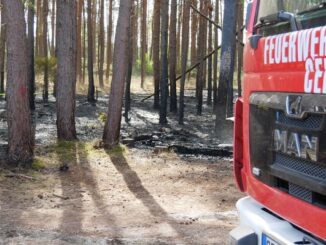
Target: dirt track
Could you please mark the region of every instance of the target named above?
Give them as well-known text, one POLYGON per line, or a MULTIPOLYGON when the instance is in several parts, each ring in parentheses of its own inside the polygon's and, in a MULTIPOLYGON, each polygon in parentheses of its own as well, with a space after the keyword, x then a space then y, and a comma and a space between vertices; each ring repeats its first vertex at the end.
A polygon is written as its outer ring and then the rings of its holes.
MULTIPOLYGON (((236 201, 241 195, 233 184, 232 171, 232 164, 230 160, 216 157, 181 155, 169 151, 157 152, 155 148, 147 147, 123 148, 108 152, 101 149, 94 149, 92 139, 100 137, 102 126, 98 119, 98 113, 105 109, 99 106, 89 115, 90 106, 79 102, 80 106, 77 110, 77 120, 80 142, 55 144, 55 129, 53 125, 53 110, 39 117, 36 138, 36 160, 43 167, 38 171, 18 172, 33 177, 33 181, 19 176, 8 178, 8 170, 0 169, 0 244, 226 244, 229 232, 237 223, 237 214, 234 206, 236 201), (64 168, 59 169, 60 166, 68 166, 68 169, 64 168)), ((133 110, 131 126, 123 124, 123 133, 128 137, 132 135, 155 131, 160 129, 150 117, 155 116, 148 105, 142 108, 138 107, 133 110), (135 116, 138 112, 144 119, 135 116)), ((221 143, 209 134, 214 121, 208 114, 200 118, 198 123, 191 127, 189 118, 183 130, 187 130, 195 137, 187 139, 189 144, 200 145, 204 147, 221 143)), ((167 144, 162 137, 156 141, 160 144, 167 144)), ((2 124, 1 132, 6 132, 2 124)), ((50 104, 44 111, 49 111, 50 104)), ((42 112, 42 106, 37 110, 42 112)), ((174 122, 170 120, 172 127, 174 122)))

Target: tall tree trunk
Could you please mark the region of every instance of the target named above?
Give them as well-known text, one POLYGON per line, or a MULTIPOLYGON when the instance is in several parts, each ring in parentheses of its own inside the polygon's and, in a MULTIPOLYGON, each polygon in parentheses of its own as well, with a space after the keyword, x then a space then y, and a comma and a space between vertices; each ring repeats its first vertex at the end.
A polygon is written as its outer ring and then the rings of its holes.
POLYGON ((129 121, 129 113, 131 106, 131 84, 133 65, 133 48, 135 40, 135 35, 136 31, 135 28, 135 24, 137 21, 136 7, 134 3, 134 1, 132 1, 132 7, 130 21, 130 26, 128 32, 129 32, 128 49, 128 54, 127 63, 128 63, 126 80, 125 97, 125 112, 124 114, 125 118, 125 122, 128 123, 129 121))
POLYGON ((114 50, 113 65, 113 74, 110 94, 108 114, 108 119, 105 125, 103 136, 103 140, 105 148, 111 148, 116 146, 119 142, 121 122, 121 118, 123 101, 124 86, 126 77, 127 69, 126 63, 128 54, 128 30, 130 27, 130 17, 132 4, 132 0, 125 0, 120 2, 118 22, 117 24, 114 50))
MULTIPOLYGON (((212 103, 212 86, 213 88, 212 81, 212 59, 213 59, 211 55, 208 60, 208 77, 207 81, 208 86, 207 97, 207 105, 211 105, 212 103)), ((212 25, 213 24, 209 23, 208 42, 208 51, 209 53, 213 51, 212 42, 212 25)), ((209 18, 212 19, 212 12, 213 8, 212 7, 211 2, 209 2, 209 18)))
POLYGON ((176 77, 177 55, 176 45, 177 41, 177 10, 177 0, 172 0, 171 4, 170 21, 170 28, 169 49, 169 63, 170 67, 169 71, 170 81, 170 111, 173 112, 177 112, 177 100, 176 81, 176 77))
POLYGON ((147 0, 142 0, 142 12, 141 31, 141 88, 144 88, 145 78, 146 57, 147 41, 147 0))
POLYGON ((183 8, 183 4, 184 0, 180 0, 179 5, 179 10, 177 24, 177 33, 176 44, 176 48, 177 66, 177 71, 180 72, 180 53, 181 47, 180 49, 181 43, 181 39, 182 25, 183 8))
POLYGON ((42 26, 43 22, 42 14, 43 16, 42 7, 42 0, 36 0, 36 38, 36 56, 42 56, 43 54, 43 42, 42 40, 43 30, 42 26))
MULTIPOLYGON (((51 56, 55 56, 55 29, 56 13, 56 0, 52 0, 52 7, 51 24, 52 24, 51 29, 52 32, 51 37, 51 56)), ((80 0, 82 1, 84 0, 80 0)))
POLYGON ((161 98, 160 109, 160 118, 159 120, 160 124, 166 124, 167 122, 167 108, 168 86, 168 31, 169 0, 165 0, 161 2, 161 72, 160 87, 161 95, 160 93, 161 98))
POLYGON ((100 14, 100 20, 99 27, 100 25, 99 36, 99 77, 99 84, 101 88, 104 88, 104 77, 103 79, 104 71, 104 61, 105 47, 105 43, 104 45, 105 40, 104 35, 105 35, 104 30, 104 0, 101 0, 100 14))
POLYGON ((88 52, 88 81, 88 94, 87 98, 88 102, 94 103, 95 101, 95 92, 94 81, 93 62, 93 32, 92 13, 92 0, 87 0, 88 5, 87 6, 87 22, 88 26, 87 30, 88 34, 88 48, 87 46, 88 52))
POLYGON ((83 6, 83 46, 82 44, 83 53, 82 51, 83 56, 82 73, 82 83, 85 84, 86 76, 86 66, 87 54, 86 49, 87 43, 86 45, 87 28, 87 23, 88 23, 86 19, 86 15, 87 9, 85 7, 85 3, 83 6))
POLYGON ((216 128, 218 128, 218 123, 221 119, 224 120, 227 116, 226 112, 227 108, 227 99, 229 105, 232 105, 228 107, 233 107, 233 95, 230 94, 233 83, 234 58, 235 43, 236 39, 235 37, 236 23, 236 19, 235 15, 236 11, 236 0, 224 0, 224 18, 223 23, 227 23, 227 29, 224 24, 222 35, 222 41, 221 56, 220 73, 218 91, 218 106, 216 112, 216 128))
MULTIPOLYGON (((97 62, 96 42, 97 24, 97 4, 98 0, 93 0, 92 5, 92 31, 93 31, 92 35, 93 41, 92 39, 93 49, 93 61, 95 65, 97 62)), ((95 73, 96 75, 96 72, 95 73)))
POLYGON ((48 102, 48 91, 49 83, 48 64, 48 49, 47 40, 48 24, 47 20, 48 14, 48 0, 43 0, 43 31, 42 40, 43 46, 42 44, 43 49, 44 67, 44 75, 43 100, 44 102, 48 102))
MULTIPOLYGON (((4 11, 2 11, 1 14, 1 26, 0 31, 1 29, 0 44, 0 93, 4 93, 5 91, 5 58, 6 40, 6 27, 5 22, 6 24, 4 11)), ((3 4, 3 0, 1 0, 1 4, 3 4)))
MULTIPOLYGON (((194 11, 192 11, 192 15, 191 34, 191 64, 195 64, 197 61, 197 50, 196 46, 197 42, 196 43, 197 37, 198 24, 198 20, 197 13, 194 11)), ((197 7, 197 0, 192 0, 192 4, 196 9, 197 7)))
POLYGON ((109 0, 109 7, 108 22, 107 39, 107 54, 106 52, 107 58, 106 77, 108 80, 110 73, 110 69, 112 62, 112 41, 113 23, 113 0, 109 0))
POLYGON ((28 31, 27 42, 28 62, 28 78, 29 98, 29 102, 30 108, 31 110, 35 110, 35 95, 34 97, 35 90, 35 78, 34 57, 34 24, 35 8, 34 6, 35 2, 34 0, 30 0, 28 7, 28 31))
MULTIPOLYGON (((197 72, 196 85, 197 105, 197 115, 201 115, 202 113, 203 93, 203 88, 205 79, 204 76, 205 62, 201 62, 201 63, 198 67, 197 72)), ((206 21, 201 17, 199 21, 199 31, 198 46, 197 50, 198 50, 197 56, 198 54, 198 61, 202 60, 205 56, 205 39, 206 41, 205 34, 205 30, 207 27, 206 25, 206 21)), ((200 11, 205 14, 205 10, 206 0, 201 0, 200 3, 200 11)))
POLYGON ((77 41, 76 43, 77 35, 76 1, 57 0, 57 34, 56 36, 58 64, 57 73, 57 131, 58 139, 65 140, 76 140, 75 115, 75 102, 76 80, 76 73, 77 41))
MULTIPOLYGON (((133 45, 133 64, 135 65, 138 58, 139 58, 138 53, 139 53, 138 50, 139 30, 138 32, 139 26, 139 21, 138 23, 139 15, 139 7, 140 5, 139 0, 136 0, 135 11, 135 22, 133 26, 134 26, 134 36, 135 34, 133 45)), ((159 2, 161 0, 157 0, 154 2, 154 6, 157 1, 159 2)))
POLYGON ((154 109, 159 109, 159 105, 160 95, 159 97, 160 91, 160 8, 161 0, 156 0, 154 3, 153 25, 153 56, 154 76, 154 109))
POLYGON ((238 96, 241 96, 242 94, 242 77, 243 57, 243 44, 242 46, 243 38, 243 32, 244 18, 243 14, 244 10, 244 5, 243 1, 238 1, 237 3, 238 7, 237 14, 237 22, 238 30, 237 28, 238 36, 237 50, 238 58, 237 60, 238 62, 237 66, 238 70, 237 74, 238 88, 238 96))
POLYGON ((179 124, 183 124, 184 114, 184 92, 186 76, 187 64, 188 55, 189 41, 189 29, 190 9, 190 1, 186 0, 183 8, 184 8, 183 12, 184 12, 183 16, 183 20, 182 27, 183 25, 182 32, 182 40, 181 71, 182 75, 180 83, 180 88, 179 109, 179 124))
POLYGON ((82 14, 83 10, 84 0, 80 0, 78 1, 77 2, 77 65, 76 63, 77 71, 77 81, 80 81, 82 77, 82 14))
MULTIPOLYGON (((215 52, 214 56, 213 57, 214 60, 213 61, 214 65, 212 66, 214 67, 213 72, 213 96, 214 110, 215 110, 217 103, 217 89, 218 71, 218 52, 215 52)), ((219 1, 221 0, 216 0, 215 5, 215 23, 219 24, 219 1)), ((218 48, 218 41, 219 37, 218 34, 219 30, 218 28, 214 28, 214 49, 217 50, 218 48)))
POLYGON ((27 80, 28 72, 27 62, 26 31, 26 25, 24 17, 24 7, 21 0, 3 0, 4 10, 7 27, 6 33, 7 49, 7 80, 9 81, 7 85, 7 112, 8 134, 8 159, 10 163, 17 164, 24 166, 31 166, 33 155, 33 150, 34 142, 33 137, 32 122, 30 114, 29 101, 29 96, 27 80))

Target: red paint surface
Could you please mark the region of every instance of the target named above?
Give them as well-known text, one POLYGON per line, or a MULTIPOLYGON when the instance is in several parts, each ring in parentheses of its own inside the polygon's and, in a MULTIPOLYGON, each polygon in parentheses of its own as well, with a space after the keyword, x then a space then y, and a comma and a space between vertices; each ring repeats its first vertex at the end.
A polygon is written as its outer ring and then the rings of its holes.
MULTIPOLYGON (((244 89, 242 115, 236 114, 236 120, 235 125, 239 125, 235 129, 235 136, 239 137, 240 128, 243 127, 243 145, 235 140, 235 155, 237 159, 235 171, 238 181, 241 174, 243 181, 240 185, 240 189, 244 189, 246 193, 277 214, 290 222, 322 239, 326 240, 326 211, 268 186, 259 181, 251 174, 249 132, 249 98, 251 93, 259 91, 292 92, 304 93, 304 83, 306 71, 305 62, 298 62, 274 65, 264 64, 264 49, 266 38, 262 38, 259 43, 258 50, 253 50, 247 41, 244 54, 244 89), (240 169, 239 164, 244 166, 240 169), (243 154, 241 152, 243 147, 243 154)), ((254 17, 252 14, 248 34, 252 33, 254 22, 254 17)), ((255 12, 257 5, 257 0, 254 0, 252 11, 255 12)), ((317 85, 322 87, 322 84, 317 85)), ((325 56, 320 58, 326 58, 325 56)))
POLYGON ((19 94, 22 98, 23 97, 27 95, 27 87, 24 85, 20 85, 19 89, 18 92, 19 90, 19 94))

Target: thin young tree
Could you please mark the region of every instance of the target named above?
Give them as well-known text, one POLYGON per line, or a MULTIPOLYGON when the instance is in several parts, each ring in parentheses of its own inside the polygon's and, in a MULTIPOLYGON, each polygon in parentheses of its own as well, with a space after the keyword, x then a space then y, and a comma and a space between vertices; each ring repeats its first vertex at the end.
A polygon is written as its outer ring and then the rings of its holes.
POLYGON ((179 124, 183 125, 184 115, 184 92, 186 76, 187 64, 188 55, 189 41, 189 30, 190 10, 190 2, 189 0, 185 0, 183 13, 184 11, 182 25, 183 26, 182 31, 182 46, 181 65, 181 69, 182 75, 180 83, 180 89, 179 108, 179 124))
MULTIPOLYGON (((0 93, 4 93, 5 91, 5 57, 6 39, 6 30, 5 19, 5 15, 3 11, 1 13, 1 25, 0 32, 1 30, 0 37, 0 93)), ((3 0, 1 0, 0 2, 2 5, 3 0)))
POLYGON ((34 57, 34 28, 35 6, 35 1, 33 0, 29 0, 28 5, 28 10, 27 19, 28 23, 27 42, 28 62, 28 77, 29 97, 29 102, 30 108, 31 110, 35 110, 35 95, 34 97, 35 89, 35 78, 34 57))
POLYGON ((58 139, 65 140, 76 140, 75 115, 75 102, 76 80, 77 35, 76 1, 57 0, 57 31, 56 38, 58 63, 57 68, 57 131, 58 139))
POLYGON ((153 24, 153 58, 154 78, 154 109, 159 109, 159 105, 160 95, 159 97, 160 91, 160 40, 160 6, 161 0, 156 0, 154 3, 153 24))
POLYGON ((142 12, 141 31, 141 88, 144 88, 145 78, 146 59, 147 45, 147 0, 142 0, 142 12))
POLYGON ((130 19, 132 3, 132 0, 125 0, 120 2, 119 13, 114 46, 113 67, 113 75, 112 80, 109 100, 108 119, 106 123, 104 129, 103 138, 104 148, 109 149, 115 147, 119 142, 121 122, 122 107, 123 103, 123 98, 124 88, 127 70, 127 64, 128 50, 128 30, 130 27, 130 19))
POLYGON ((169 66, 170 88, 170 111, 176 113, 177 111, 177 97, 176 78, 177 56, 177 24, 177 0, 171 0, 170 22, 169 51, 169 66))
MULTIPOLYGON (((87 98, 88 102, 93 103, 95 102, 95 91, 94 80, 93 61, 93 30, 92 15, 92 0, 87 0, 87 34, 88 36, 87 41, 88 45, 87 46, 88 54, 87 56, 88 60, 87 64, 88 70, 88 93, 87 98)), ((95 6, 93 6, 93 7, 97 7, 95 6)))
POLYGON ((32 122, 30 114, 28 84, 28 75, 27 66, 28 60, 27 56, 26 35, 26 25, 24 17, 24 6, 21 0, 3 0, 4 11, 7 28, 6 32, 7 52, 7 112, 8 134, 8 159, 10 163, 17 164, 24 166, 31 166, 33 156, 34 136, 33 138, 32 122))
POLYGON ((167 114, 168 80, 168 26, 169 4, 169 0, 166 0, 161 2, 161 36, 161 70, 160 89, 161 93, 160 94, 161 98, 160 105, 160 115, 159 120, 160 124, 166 124, 167 122, 167 114))

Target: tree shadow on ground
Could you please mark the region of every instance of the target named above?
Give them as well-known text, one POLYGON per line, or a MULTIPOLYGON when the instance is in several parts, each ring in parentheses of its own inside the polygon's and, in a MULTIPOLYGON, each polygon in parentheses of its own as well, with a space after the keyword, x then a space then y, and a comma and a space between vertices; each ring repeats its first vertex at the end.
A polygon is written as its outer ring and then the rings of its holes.
POLYGON ((119 173, 122 174, 124 180, 128 188, 136 198, 142 202, 145 207, 149 210, 150 214, 158 219, 160 223, 165 223, 169 225, 177 234, 177 238, 183 243, 189 244, 194 242, 187 237, 187 235, 181 228, 177 220, 173 219, 160 205, 154 198, 151 194, 143 185, 141 180, 137 174, 129 165, 127 160, 122 152, 114 152, 106 151, 110 158, 113 164, 119 173))
POLYGON ((112 228, 113 238, 120 238, 120 232, 116 223, 115 216, 107 210, 107 204, 103 198, 103 194, 100 193, 96 179, 96 174, 93 172, 92 167, 88 159, 88 154, 84 143, 74 142, 71 149, 75 157, 72 161, 67 162, 67 159, 65 155, 58 155, 61 163, 67 163, 69 167, 69 170, 60 174, 60 176, 62 187, 62 194, 63 198, 68 197, 72 199, 70 205, 68 199, 67 205, 63 206, 63 213, 60 228, 60 232, 79 233, 83 232, 83 209, 87 211, 88 205, 83 196, 88 193, 95 206, 97 213, 101 215, 101 219, 106 223, 108 227, 112 228), (81 206, 74 206, 77 202, 81 206))

